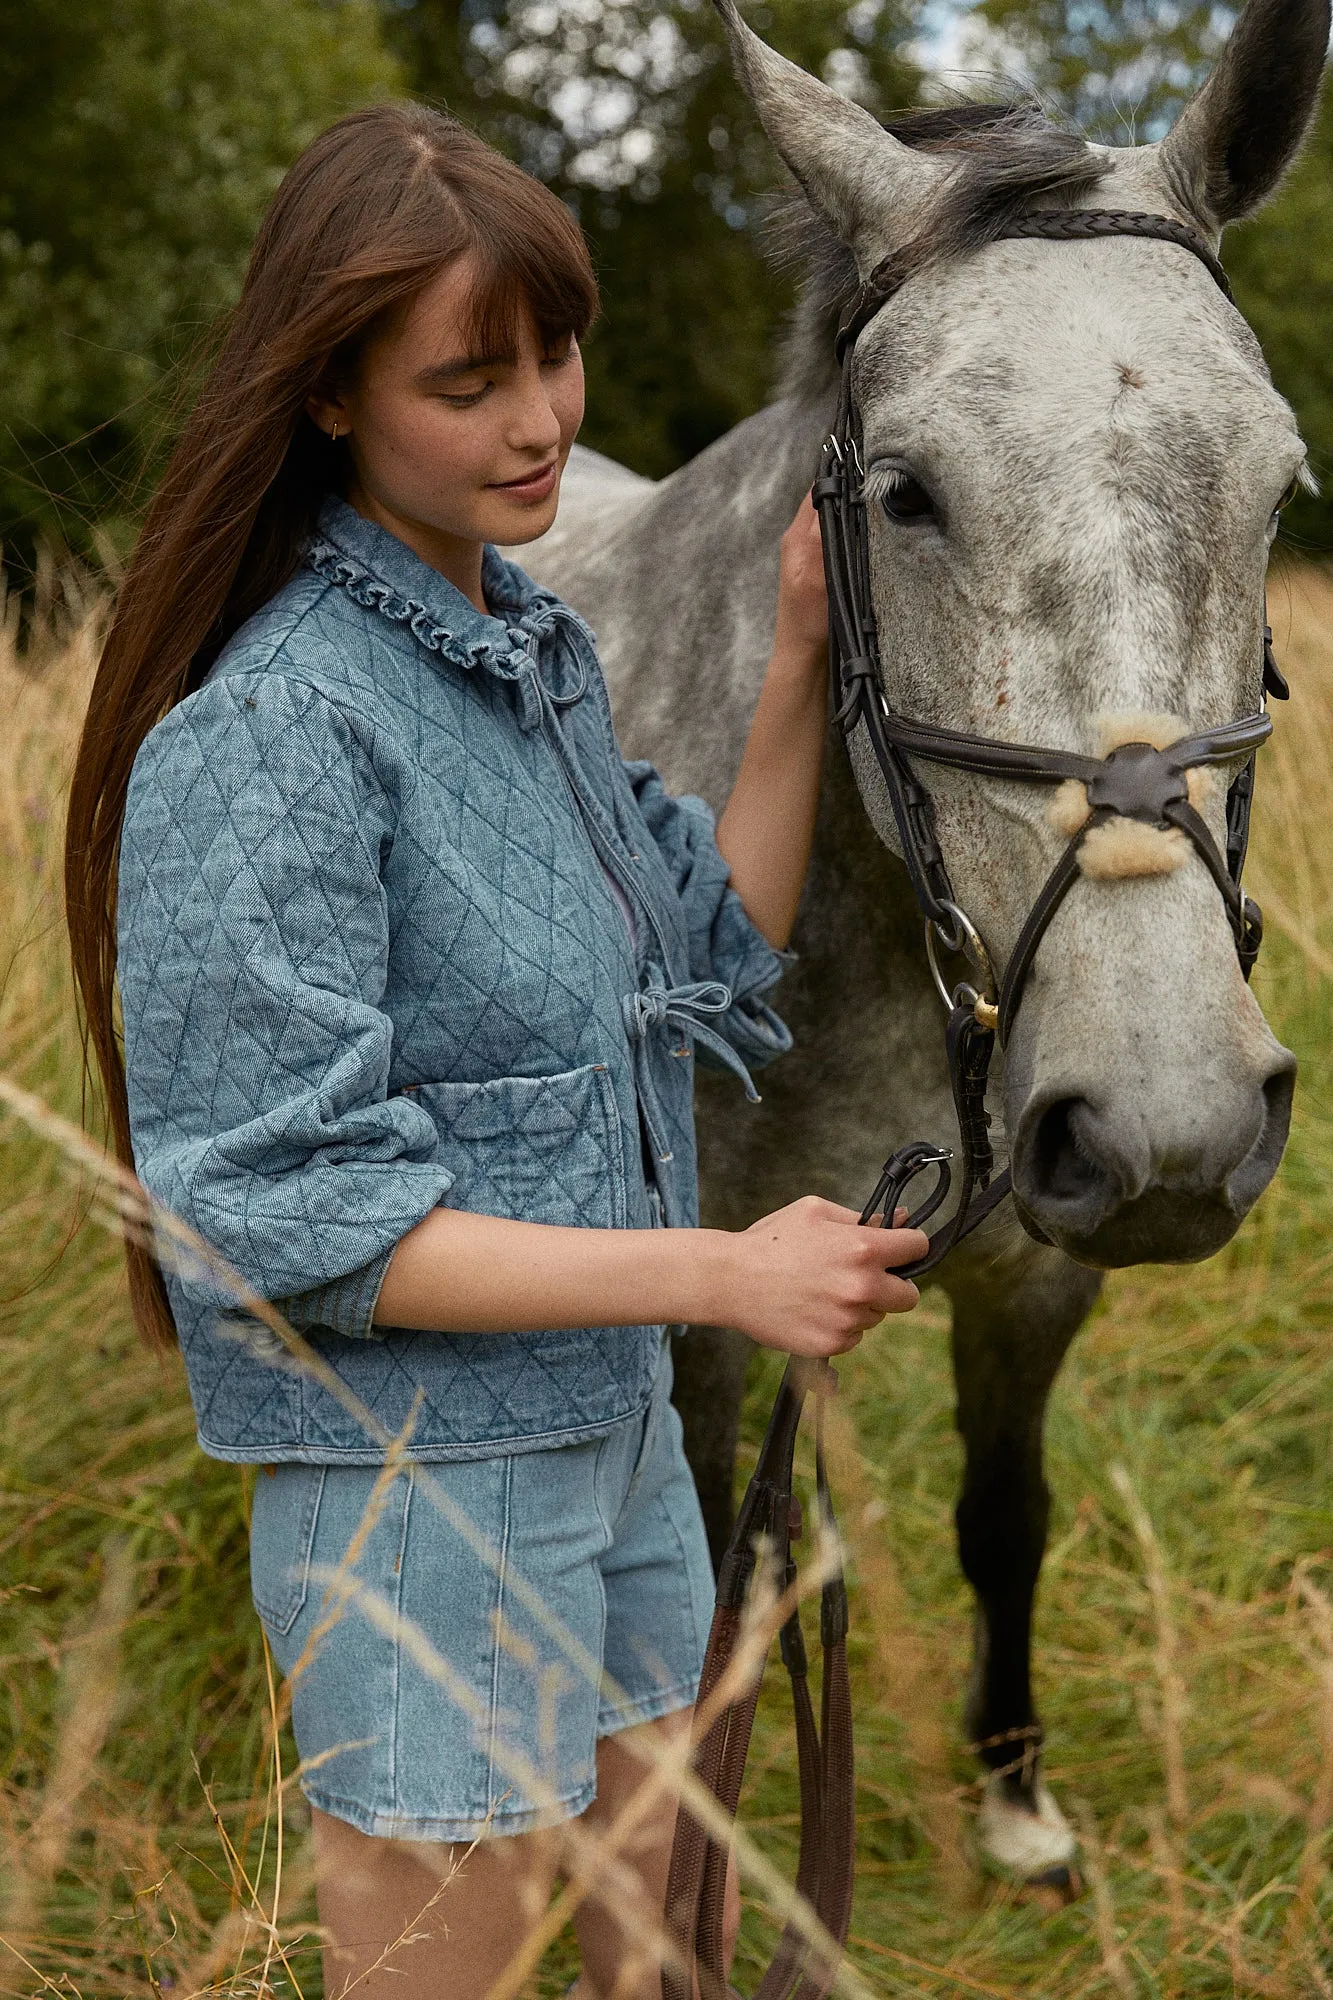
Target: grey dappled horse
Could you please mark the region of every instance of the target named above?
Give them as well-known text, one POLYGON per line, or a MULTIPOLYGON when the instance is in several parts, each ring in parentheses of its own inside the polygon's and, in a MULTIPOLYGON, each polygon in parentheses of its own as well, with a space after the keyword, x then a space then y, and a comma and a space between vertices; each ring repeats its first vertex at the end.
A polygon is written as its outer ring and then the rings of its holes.
MULTIPOLYGON (((653 757, 672 786, 723 804, 734 777, 773 633, 780 536, 812 481, 834 406, 834 325, 859 280, 892 250, 914 275, 858 343, 855 378, 867 448, 872 574, 889 696, 898 712, 996 737, 1099 753, 1136 716, 1173 717, 1181 734, 1252 712, 1260 703, 1264 572, 1279 500, 1303 465, 1303 445, 1249 330, 1195 258, 1162 241, 994 242, 997 225, 1028 207, 1129 208, 1175 216, 1216 237, 1270 194, 1306 132, 1329 39, 1329 0, 1250 0, 1210 81, 1162 144, 1116 149, 1088 144, 1026 110, 996 107, 912 114, 888 128, 767 49, 720 0, 741 81, 805 198, 796 202, 809 272, 779 399, 659 485, 586 452, 575 455, 557 529, 523 558, 598 629, 626 753, 653 757)), ((966 1471, 957 1516, 961 1563, 977 1595, 976 1654, 965 1723, 991 1773, 979 1834, 990 1856, 1028 1876, 1062 1874, 1075 1846, 1031 1750, 1030 1621, 1050 1505, 1042 1471, 1043 1409, 1066 1348, 1096 1297, 1101 1267, 1205 1257, 1227 1241, 1276 1169, 1286 1138, 1294 1070, 1243 981, 1220 896, 1194 858, 1168 872, 1079 883, 1044 940, 992 1100, 1017 1196, 944 1264, 966 1471)), ((942 1032, 916 911, 873 760, 830 736, 819 833, 781 1005, 797 1049, 764 1077, 761 1109, 738 1108, 728 1084, 698 1079, 705 1216, 734 1229, 810 1190, 858 1207, 889 1150, 910 1138, 954 1141, 942 1032)), ((920 766, 935 799, 945 860, 961 901, 1001 966, 1062 844, 1039 788, 920 766)), ((718 1330, 681 1346, 679 1396, 711 1534, 726 1532, 746 1342, 718 1330)), ((1222 784, 1205 813, 1224 842, 1222 784)))

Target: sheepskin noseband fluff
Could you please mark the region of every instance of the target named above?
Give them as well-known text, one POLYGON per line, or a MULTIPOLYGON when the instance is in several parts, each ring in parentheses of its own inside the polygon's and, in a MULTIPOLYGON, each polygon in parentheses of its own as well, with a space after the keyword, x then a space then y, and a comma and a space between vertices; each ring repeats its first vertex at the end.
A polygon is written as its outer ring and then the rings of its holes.
MULTIPOLYGON (((1097 808, 1138 803, 1155 760, 1132 758, 1131 746, 1142 745, 1153 751, 1165 750, 1188 734, 1188 724, 1178 717, 1159 713, 1127 713, 1102 716, 1097 723, 1099 755, 1107 759, 1116 751, 1123 753, 1107 764, 1105 777, 1086 783, 1072 778, 1059 785, 1047 809, 1047 818, 1053 829, 1072 840, 1097 808)), ((1153 826, 1136 817, 1118 815, 1089 831, 1078 852, 1079 867, 1084 877, 1095 880, 1128 879, 1170 874, 1187 862, 1191 850, 1189 840, 1179 829, 1153 826)), ((1177 779, 1161 774, 1162 805, 1183 797, 1198 811, 1203 811, 1215 788, 1211 772, 1199 766, 1177 779)))

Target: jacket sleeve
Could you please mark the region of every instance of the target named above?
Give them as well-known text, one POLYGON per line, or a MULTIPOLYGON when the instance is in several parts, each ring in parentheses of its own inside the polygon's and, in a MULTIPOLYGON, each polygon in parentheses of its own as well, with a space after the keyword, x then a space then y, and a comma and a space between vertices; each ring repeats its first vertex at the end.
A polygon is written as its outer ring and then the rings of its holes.
MULTIPOLYGON (((713 1025, 749 1068, 759 1067, 792 1048, 792 1034, 764 998, 794 959, 794 954, 774 949, 752 921, 730 883, 728 867, 716 846, 714 813, 701 797, 671 795, 651 762, 625 760, 625 769, 641 813, 673 879, 685 913, 692 978, 701 981, 717 981, 731 989, 731 1009, 713 1025)), ((697 1054, 701 1064, 723 1067, 701 1043, 697 1054)))
MULTIPOLYGON (((435 1162, 437 1135, 432 1119, 408 1097, 387 1095, 392 1028, 381 1007, 388 964, 387 904, 379 870, 393 840, 396 812, 367 751, 342 712, 312 688, 272 670, 221 677, 181 703, 147 738, 134 765, 120 847, 119 966, 131 1124, 137 1169, 149 1192, 206 1238, 258 1294, 276 1302, 293 1322, 367 1336, 382 1276, 398 1240, 443 1199, 454 1177, 435 1162)), ((226 1289, 206 1275, 177 1271, 173 1280, 201 1303, 228 1306, 226 1289)))

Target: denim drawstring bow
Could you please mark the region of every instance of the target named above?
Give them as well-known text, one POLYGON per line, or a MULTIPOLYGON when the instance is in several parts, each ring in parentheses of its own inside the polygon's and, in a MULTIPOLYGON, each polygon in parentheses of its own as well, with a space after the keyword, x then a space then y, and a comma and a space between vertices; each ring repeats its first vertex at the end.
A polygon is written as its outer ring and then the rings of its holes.
POLYGON ((556 711, 576 705, 588 691, 588 668, 583 648, 593 649, 592 635, 582 618, 562 604, 539 602, 531 606, 508 632, 516 648, 512 661, 520 668, 518 680, 520 725, 528 731, 540 724, 541 696, 537 683, 540 677, 552 706, 556 711), (555 672, 544 676, 536 662, 543 642, 551 639, 555 672))
MULTIPOLYGON (((756 1104, 761 1100, 745 1063, 708 1021, 726 1014, 734 1002, 729 987, 717 981, 694 982, 667 989, 660 966, 649 964, 644 988, 623 997, 622 1010, 627 1032, 634 1047, 637 1079, 655 1154, 664 1163, 673 1157, 665 1147, 663 1113, 652 1075, 649 1035, 656 1028, 674 1028, 707 1048, 743 1083, 748 1099, 756 1104)), ((687 1053, 684 1044, 678 1053, 687 1053)))

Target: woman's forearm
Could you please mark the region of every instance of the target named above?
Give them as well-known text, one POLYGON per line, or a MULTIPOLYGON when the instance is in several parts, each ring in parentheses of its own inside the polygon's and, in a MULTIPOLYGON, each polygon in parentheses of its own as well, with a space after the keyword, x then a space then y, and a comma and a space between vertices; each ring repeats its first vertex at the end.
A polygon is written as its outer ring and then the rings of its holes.
POLYGON ((827 604, 820 526, 809 496, 783 538, 774 649, 733 792, 717 828, 717 845, 730 870, 732 883, 753 922, 776 949, 786 947, 794 925, 812 845, 825 742, 827 703, 827 604))
POLYGON ((925 1254, 927 1239, 917 1231, 858 1227, 857 1213, 808 1196, 736 1233, 697 1229, 605 1230, 555 1227, 438 1208, 401 1239, 388 1265, 374 1314, 375 1324, 430 1332, 524 1332, 551 1328, 684 1323, 732 1325, 759 1342, 792 1353, 821 1356, 845 1351, 886 1314, 910 1309, 917 1299, 916 1287, 894 1275, 897 1267, 925 1254))
POLYGON ((389 1264, 374 1312, 374 1323, 427 1331, 538 1331, 548 1328, 688 1322, 710 1323, 726 1318, 730 1304, 734 1237, 718 1230, 606 1230, 553 1227, 438 1207, 401 1240, 389 1264))
POLYGON ((732 884, 753 922, 776 949, 785 947, 791 936, 804 883, 814 832, 826 733, 827 693, 824 652, 804 644, 774 651, 735 785, 717 828, 717 846, 730 869, 732 884))

